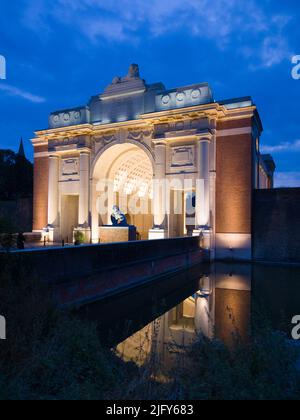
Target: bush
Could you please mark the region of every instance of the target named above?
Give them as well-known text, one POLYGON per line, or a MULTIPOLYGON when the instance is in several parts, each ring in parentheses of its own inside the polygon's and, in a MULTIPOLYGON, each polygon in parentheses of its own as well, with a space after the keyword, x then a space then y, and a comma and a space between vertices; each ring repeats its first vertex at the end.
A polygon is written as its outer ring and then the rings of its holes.
POLYGON ((195 400, 292 400, 300 398, 300 376, 296 366, 298 356, 296 352, 287 341, 285 335, 277 332, 273 332, 269 330, 263 335, 253 338, 251 342, 247 344, 237 343, 236 347, 230 350, 218 341, 211 341, 204 337, 199 337, 195 344, 185 351, 189 362, 184 370, 178 370, 175 375, 175 382, 180 390, 179 394, 181 398, 195 400))
POLYGON ((9 218, 5 217, 1 217, 0 220, 0 234, 14 233, 16 230, 16 229, 12 222, 9 218))
POLYGON ((85 240, 85 237, 83 232, 79 231, 75 231, 74 237, 75 241, 75 245, 80 245, 84 244, 85 240))
POLYGON ((7 340, 2 342, 0 348, 0 399, 20 399, 24 400, 39 399, 101 399, 104 395, 117 380, 114 355, 110 352, 103 350, 98 339, 96 328, 93 324, 81 321, 69 312, 62 311, 55 307, 52 301, 48 287, 35 280, 30 269, 16 264, 9 254, 1 256, 0 289, 0 313, 6 317, 7 323, 7 340))
POLYGON ((16 246, 16 241, 14 235, 9 233, 10 234, 0 234, 0 247, 1 247, 8 252, 12 249, 15 244, 16 246))
POLYGON ((76 319, 66 317, 60 320, 44 339, 36 341, 32 353, 26 362, 21 372, 16 376, 11 377, 12 388, 18 391, 16 397, 23 400, 95 400, 104 398, 105 394, 116 381, 115 373, 110 364, 109 356, 103 351, 97 336, 96 328, 92 325, 88 325, 76 319))

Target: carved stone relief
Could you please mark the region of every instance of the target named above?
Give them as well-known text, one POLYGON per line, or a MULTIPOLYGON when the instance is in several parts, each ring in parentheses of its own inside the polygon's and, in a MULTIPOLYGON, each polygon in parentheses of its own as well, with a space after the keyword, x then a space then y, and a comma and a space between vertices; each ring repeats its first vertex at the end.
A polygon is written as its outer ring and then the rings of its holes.
POLYGON ((90 147, 90 136, 78 136, 74 137, 64 137, 56 139, 50 139, 49 142, 49 148, 50 150, 71 149, 75 149, 81 147, 90 147))
POLYGON ((170 133, 174 133, 174 137, 176 134, 176 137, 180 136, 181 130, 183 134, 186 135, 188 131, 194 130, 203 129, 203 127, 207 125, 205 120, 199 118, 195 118, 183 119, 175 118, 167 123, 162 123, 155 125, 155 138, 163 138, 167 133, 170 138, 170 133))
POLYGON ((78 145, 79 141, 79 137, 67 137, 63 138, 51 140, 50 139, 49 144, 50 148, 56 148, 73 145, 76 146, 78 145))
POLYGON ((128 134, 127 138, 131 140, 139 141, 143 141, 147 142, 147 140, 152 139, 153 131, 149 129, 145 130, 141 129, 142 130, 129 131, 128 134))
POLYGON ((79 110, 69 110, 71 111, 62 112, 55 114, 53 114, 50 118, 50 122, 54 127, 58 126, 63 125, 61 126, 79 124, 86 121, 82 121, 83 113, 83 112, 79 110))
POLYGON ((77 158, 69 158, 67 159, 63 159, 62 162, 61 169, 61 173, 62 177, 71 177, 78 176, 79 174, 79 159, 77 158))
POLYGON ((102 137, 105 144, 108 144, 112 142, 117 140, 117 138, 115 134, 114 133, 112 134, 107 134, 102 136, 104 137, 102 137))
POLYGON ((195 163, 195 149, 193 145, 190 146, 172 147, 171 156, 171 167, 175 168, 182 167, 194 167, 195 163))

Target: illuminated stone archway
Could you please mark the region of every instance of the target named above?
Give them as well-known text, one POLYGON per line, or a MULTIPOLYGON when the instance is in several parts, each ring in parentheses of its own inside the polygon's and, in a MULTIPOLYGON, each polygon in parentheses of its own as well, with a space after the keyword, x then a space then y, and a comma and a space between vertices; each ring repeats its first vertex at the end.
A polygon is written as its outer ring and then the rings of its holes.
POLYGON ((98 156, 92 169, 92 236, 93 242, 99 241, 99 226, 112 224, 110 218, 113 205, 118 205, 127 217, 128 223, 136 226, 140 239, 147 239, 149 230, 153 227, 152 204, 152 199, 153 161, 150 153, 148 153, 139 145, 131 143, 112 144, 98 156))

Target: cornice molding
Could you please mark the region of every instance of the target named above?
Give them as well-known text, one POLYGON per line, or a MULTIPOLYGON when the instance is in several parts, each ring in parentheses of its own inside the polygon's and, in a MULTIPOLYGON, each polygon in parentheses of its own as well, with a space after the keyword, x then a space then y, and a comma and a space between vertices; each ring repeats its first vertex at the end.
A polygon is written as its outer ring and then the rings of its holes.
MULTIPOLYGON (((257 110, 256 106, 234 109, 227 109, 217 103, 209 104, 152 113, 140 115, 140 119, 101 125, 86 124, 52 129, 40 130, 35 132, 36 138, 32 139, 33 146, 41 146, 47 144, 47 141, 84 136, 99 137, 105 135, 114 135, 120 130, 125 129, 129 131, 147 130, 154 131, 155 125, 171 123, 189 120, 193 120, 206 119, 211 129, 215 128, 217 122, 246 119, 255 117, 257 114, 257 110)), ((180 134, 168 138, 179 138, 180 134)))

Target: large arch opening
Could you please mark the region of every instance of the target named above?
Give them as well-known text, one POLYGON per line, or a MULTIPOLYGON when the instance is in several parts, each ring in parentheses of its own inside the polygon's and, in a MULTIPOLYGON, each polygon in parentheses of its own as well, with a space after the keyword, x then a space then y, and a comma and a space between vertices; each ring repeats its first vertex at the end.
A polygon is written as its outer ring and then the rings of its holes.
POLYGON ((99 227, 105 225, 110 225, 112 208, 114 205, 118 205, 127 218, 129 224, 136 226, 139 239, 148 239, 148 231, 153 227, 152 204, 153 193, 152 191, 153 169, 153 163, 150 156, 140 146, 130 143, 112 145, 99 156, 93 169, 92 198, 92 237, 94 242, 99 241, 99 227))

